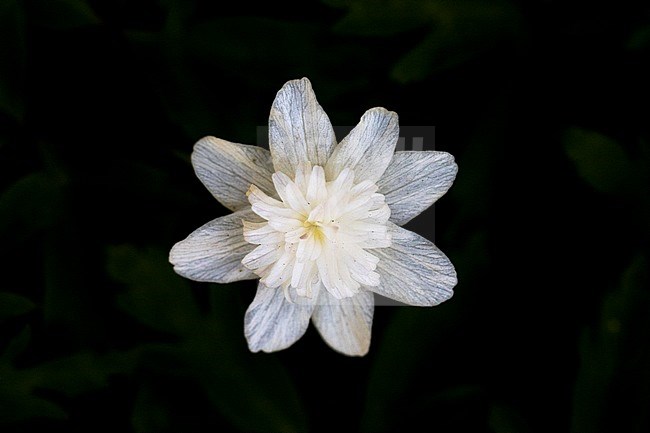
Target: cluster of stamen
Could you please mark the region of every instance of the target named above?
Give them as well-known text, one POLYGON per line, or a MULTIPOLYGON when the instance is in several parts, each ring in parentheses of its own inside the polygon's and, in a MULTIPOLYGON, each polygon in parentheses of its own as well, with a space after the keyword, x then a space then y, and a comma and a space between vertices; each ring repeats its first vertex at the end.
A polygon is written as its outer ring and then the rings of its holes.
POLYGON ((281 172, 274 173, 272 177, 278 198, 271 197, 252 184, 247 194, 253 211, 262 218, 262 222, 244 221, 244 237, 247 242, 259 245, 242 260, 243 264, 261 277, 261 282, 267 286, 282 288, 290 301, 290 288, 294 289, 298 296, 314 297, 322 286, 333 296, 339 299, 352 296, 359 292, 361 286, 379 286, 379 274, 375 271, 379 259, 368 250, 390 246, 390 236, 387 227, 390 211, 382 194, 377 193, 377 186, 368 180, 355 183, 353 170, 343 169, 335 179, 327 181, 322 167, 305 164, 297 170, 293 179, 281 172))

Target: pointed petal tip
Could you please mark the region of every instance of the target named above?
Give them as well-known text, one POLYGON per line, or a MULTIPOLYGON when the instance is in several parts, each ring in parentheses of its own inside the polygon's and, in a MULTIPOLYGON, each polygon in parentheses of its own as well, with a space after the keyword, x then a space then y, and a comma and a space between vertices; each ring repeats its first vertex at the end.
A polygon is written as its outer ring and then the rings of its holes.
POLYGON ((323 341, 326 343, 329 348, 340 354, 351 357, 363 357, 369 353, 370 345, 370 338, 365 342, 359 346, 345 345, 341 345, 337 346, 331 343, 327 339, 323 337, 323 341))
POLYGON ((375 107, 366 111, 361 117, 359 122, 337 146, 328 160, 325 169, 328 178, 335 179, 345 167, 354 170, 355 179, 365 179, 375 183, 379 180, 392 160, 399 137, 399 119, 397 113, 382 107, 375 107))
POLYGON ((395 128, 395 130, 399 135, 399 116, 396 111, 392 111, 384 107, 374 107, 365 111, 361 117, 359 122, 379 122, 385 128, 390 126, 395 128))
POLYGON ((352 350, 343 350, 330 344, 326 341, 327 345, 333 350, 343 355, 350 357, 356 357, 358 358, 366 356, 369 352, 370 345, 370 341, 368 341, 368 344, 361 347, 356 348, 352 350))
POLYGON ((301 163, 308 161, 315 165, 325 165, 336 144, 335 133, 327 115, 318 102, 310 81, 306 77, 295 80, 287 81, 277 93, 271 107, 269 119, 269 146, 273 161, 275 171, 281 171, 290 176, 294 176, 301 163))
POLYGON ((443 155, 444 157, 443 161, 441 161, 443 165, 448 165, 454 173, 454 177, 458 170, 458 165, 456 161, 455 156, 448 152, 442 151, 435 151, 438 153, 443 155))
POLYGON ((207 135, 198 140, 194 145, 194 147, 199 146, 197 145, 205 144, 211 142, 219 142, 217 141, 221 140, 216 137, 215 136, 207 135))
POLYGON ((311 86, 311 84, 310 80, 306 77, 301 77, 303 78, 298 78, 290 80, 285 83, 285 85, 292 83, 298 83, 311 86))
POLYGON ((352 357, 361 357, 368 353, 371 341, 372 327, 372 320, 374 312, 374 294, 369 291, 361 291, 358 295, 338 300, 325 290, 321 292, 319 302, 311 319, 316 329, 328 346, 337 352, 352 357))
POLYGON ((362 115, 362 119, 367 116, 370 115, 377 114, 390 117, 394 117, 396 121, 397 120, 399 119, 399 115, 394 111, 392 111, 384 107, 374 107, 369 109, 362 115))
POLYGON ((191 155, 192 161, 194 164, 195 159, 200 156, 200 149, 207 147, 215 146, 219 146, 221 144, 222 140, 216 137, 212 136, 205 136, 198 140, 193 146, 192 154, 191 155))
POLYGON ((253 301, 249 306, 244 316, 244 334, 251 352, 263 351, 269 353, 285 349, 291 346, 303 336, 307 329, 314 308, 314 304, 287 303, 283 290, 276 288, 269 288, 260 282, 257 292, 253 301))
POLYGON ((246 337, 248 348, 251 353, 261 353, 270 354, 281 351, 287 349, 292 346, 295 342, 290 344, 274 347, 267 347, 260 344, 256 345, 249 340, 247 335, 246 337))
POLYGON ((184 241, 180 241, 175 243, 172 247, 169 252, 168 259, 169 263, 175 266, 177 262, 177 258, 176 255, 178 250, 179 244, 184 241))
POLYGON ((191 161, 195 174, 212 195, 225 207, 233 211, 242 209, 248 206, 245 193, 250 184, 255 184, 266 192, 273 191, 271 176, 273 170, 270 152, 260 147, 231 142, 211 136, 206 136, 195 143, 191 156, 191 161))
POLYGON ((312 92, 313 92, 311 81, 307 77, 302 77, 302 78, 286 81, 277 93, 280 94, 285 92, 292 87, 296 87, 302 89, 307 89, 312 92))

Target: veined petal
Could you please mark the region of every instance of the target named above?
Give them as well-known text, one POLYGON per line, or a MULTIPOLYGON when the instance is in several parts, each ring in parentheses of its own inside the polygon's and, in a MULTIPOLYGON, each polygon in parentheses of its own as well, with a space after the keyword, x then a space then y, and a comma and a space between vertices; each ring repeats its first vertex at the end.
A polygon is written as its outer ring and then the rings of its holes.
POLYGON ((380 192, 384 194, 386 202, 389 206, 391 211, 390 220, 396 224, 403 225, 429 207, 449 189, 455 179, 458 168, 452 155, 446 152, 430 151, 401 151, 395 153, 393 159, 384 173, 377 183, 380 192))
POLYGON ((348 356, 363 356, 368 352, 370 343, 372 322, 374 311, 374 297, 372 292, 364 290, 354 296, 336 300, 327 290, 321 290, 318 303, 312 317, 313 322, 322 337, 331 348, 348 356))
POLYGON ((217 200, 230 210, 238 210, 248 206, 246 192, 251 184, 256 184, 262 191, 272 194, 274 190, 271 178, 273 167, 269 151, 260 147, 228 142, 214 137, 205 137, 195 144, 191 159, 196 175, 217 200))
POLYGON ((249 209, 245 209, 209 222, 193 232, 184 240, 177 243, 170 251, 169 260, 174 266, 174 270, 179 274, 187 278, 198 281, 223 283, 256 278, 258 277, 241 263, 242 258, 252 251, 256 246, 244 240, 242 219, 255 221, 260 219, 249 209))
POLYGON ((399 127, 397 114, 380 107, 369 109, 362 117, 359 123, 342 141, 334 150, 326 165, 325 172, 328 180, 334 180, 345 167, 354 170, 355 178, 375 182, 381 177, 392 158, 399 136, 399 127))
MULTIPOLYGON (((272 352, 284 349, 290 346, 304 334, 308 326, 310 318, 314 309, 314 299, 293 296, 297 301, 293 303, 287 301, 282 288, 270 288, 260 283, 253 301, 246 311, 244 326, 245 334, 249 347, 252 352, 262 351, 267 352, 272 352)), ((295 295, 295 290, 290 289, 290 294, 295 295)))
POLYGON ((298 167, 306 162, 316 165, 324 166, 336 145, 336 140, 333 128, 327 115, 318 103, 310 82, 306 77, 299 80, 293 80, 286 83, 277 94, 272 106, 269 121, 269 143, 275 171, 280 171, 291 177, 295 174, 298 167))
POLYGON ((410 305, 421 306, 434 306, 450 298, 453 294, 453 288, 457 283, 457 278, 455 270, 451 262, 433 243, 413 232, 409 231, 389 222, 389 231, 392 236, 391 247, 372 250, 373 255, 379 258, 376 270, 380 275, 380 285, 367 288, 381 295, 410 305))

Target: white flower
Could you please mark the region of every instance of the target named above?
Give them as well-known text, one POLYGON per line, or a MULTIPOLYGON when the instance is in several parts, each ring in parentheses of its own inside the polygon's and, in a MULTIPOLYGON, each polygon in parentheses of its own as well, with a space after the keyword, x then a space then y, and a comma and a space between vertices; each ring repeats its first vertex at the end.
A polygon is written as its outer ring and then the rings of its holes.
POLYGON ((308 79, 287 82, 276 96, 269 118, 270 151, 259 147, 233 143, 212 137, 203 138, 195 145, 192 160, 196 174, 214 197, 234 213, 206 223, 172 248, 169 258, 176 272, 192 280, 223 283, 260 277, 257 293, 245 316, 245 334, 250 350, 270 352, 288 348, 304 334, 311 319, 325 341, 334 349, 347 355, 365 355, 369 349, 375 293, 410 305, 434 306, 450 298, 457 281, 455 270, 448 258, 430 241, 401 227, 432 204, 447 191, 456 176, 457 167, 451 154, 434 151, 395 151, 399 133, 397 114, 382 108, 369 109, 357 125, 338 145, 328 117, 318 103, 308 79))

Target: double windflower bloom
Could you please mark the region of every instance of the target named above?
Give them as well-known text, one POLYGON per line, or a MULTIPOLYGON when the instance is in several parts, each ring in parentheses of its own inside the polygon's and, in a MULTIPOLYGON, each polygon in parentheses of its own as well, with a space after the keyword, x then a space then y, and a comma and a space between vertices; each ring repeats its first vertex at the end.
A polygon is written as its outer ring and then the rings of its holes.
POLYGON ((431 205, 449 189, 457 173, 457 167, 450 153, 434 151, 394 151, 400 134, 397 114, 382 108, 372 108, 363 115, 358 125, 338 144, 330 120, 317 101, 309 81, 304 78, 287 82, 278 93, 272 106, 269 122, 269 150, 206 136, 195 145, 192 160, 196 174, 213 196, 234 213, 208 222, 172 248, 169 258, 176 272, 192 280, 221 283, 260 278, 256 296, 245 314, 244 331, 250 350, 270 352, 288 348, 304 334, 311 320, 325 341, 334 349, 347 355, 363 356, 369 350, 375 293, 409 305, 432 306, 449 299, 457 282, 455 270, 448 258, 430 241, 401 227, 431 205))

